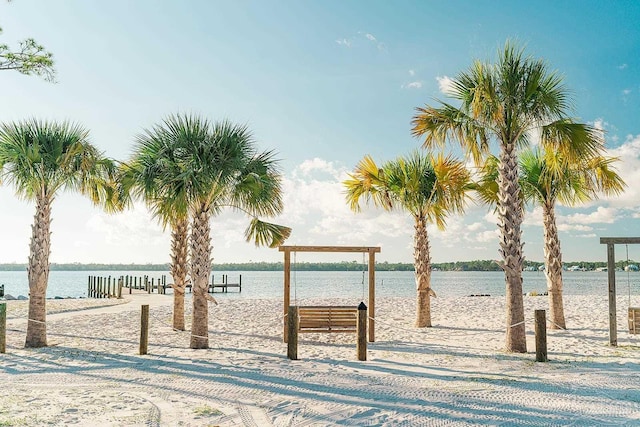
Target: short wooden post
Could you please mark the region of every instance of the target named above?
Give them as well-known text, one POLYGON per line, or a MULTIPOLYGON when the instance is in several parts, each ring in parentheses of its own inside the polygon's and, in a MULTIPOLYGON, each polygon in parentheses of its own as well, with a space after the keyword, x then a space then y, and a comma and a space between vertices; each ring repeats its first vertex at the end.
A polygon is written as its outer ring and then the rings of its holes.
POLYGON ((299 315, 297 306, 290 306, 288 312, 288 324, 287 357, 291 360, 298 360, 297 352, 298 342, 298 337, 299 315))
POLYGON ((122 291, 124 280, 124 279, 122 276, 118 281, 117 298, 120 299, 122 298, 122 291))
POLYGON ((6 353, 6 303, 1 303, 0 306, 0 353, 6 353))
POLYGON ((536 353, 536 362, 547 362, 547 345, 546 322, 546 310, 535 310, 535 331, 536 353))
POLYGON ((242 290, 242 276, 240 273, 239 278, 239 292, 243 291, 242 290))
POLYGON ((362 301, 358 306, 357 325, 357 343, 356 345, 357 357, 359 361, 367 361, 367 307, 362 301))
POLYGON ((146 355, 148 348, 149 324, 149 305, 142 305, 141 316, 140 346, 139 351, 139 355, 146 355))

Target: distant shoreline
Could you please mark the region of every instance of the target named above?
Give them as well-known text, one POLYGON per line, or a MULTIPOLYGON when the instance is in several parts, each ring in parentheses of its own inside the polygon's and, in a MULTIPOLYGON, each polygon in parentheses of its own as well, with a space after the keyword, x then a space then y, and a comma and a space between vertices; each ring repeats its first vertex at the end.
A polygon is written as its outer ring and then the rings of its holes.
MULTIPOLYGON (((104 264, 90 263, 86 264, 78 263, 51 263, 50 271, 169 271, 169 264, 104 264)), ((500 271, 498 264, 493 260, 477 260, 473 261, 463 261, 432 264, 433 270, 448 271, 500 271)), ((296 271, 366 271, 366 266, 355 261, 349 262, 336 262, 322 263, 300 262, 295 265, 296 271)), ((247 263, 224 263, 212 265, 212 271, 283 271, 283 262, 249 262, 247 263)), ((376 271, 414 271, 413 263, 400 263, 378 262, 376 266, 376 271)), ((566 262, 566 266, 579 266, 589 270, 607 266, 606 262, 586 262, 566 262)), ((26 271, 27 264, 5 263, 0 265, 0 271, 26 271)), ((545 264, 540 262, 526 262, 525 267, 536 269, 545 264)), ((627 265, 627 261, 618 261, 615 266, 622 268, 627 265)), ((630 259, 629 263, 637 263, 630 259)))

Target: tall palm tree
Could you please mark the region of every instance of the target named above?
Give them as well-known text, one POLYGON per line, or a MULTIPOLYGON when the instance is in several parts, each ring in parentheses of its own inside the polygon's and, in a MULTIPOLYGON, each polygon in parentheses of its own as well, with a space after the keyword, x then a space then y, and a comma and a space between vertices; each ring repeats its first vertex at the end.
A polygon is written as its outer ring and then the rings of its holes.
POLYGON ((121 182, 124 194, 131 195, 143 199, 164 228, 171 227, 171 257, 170 270, 173 280, 173 328, 177 330, 185 330, 184 299, 188 273, 188 238, 189 210, 187 190, 189 184, 188 175, 184 175, 179 152, 186 139, 202 143, 208 139, 208 128, 199 121, 193 121, 188 128, 182 123, 168 119, 162 125, 154 127, 137 136, 133 155, 130 161, 121 165, 121 182))
POLYGON ((18 196, 31 201, 35 201, 36 209, 32 231, 28 264, 28 278, 30 291, 28 321, 25 347, 41 347, 47 345, 46 328, 46 295, 49 271, 51 208, 56 195, 62 190, 78 191, 88 196, 94 203, 104 203, 108 208, 115 195, 112 180, 115 174, 115 167, 112 161, 106 158, 88 141, 88 131, 76 124, 41 121, 33 119, 20 122, 3 124, 0 128, 0 171, 2 179, 14 185, 18 196))
POLYGON ((211 269, 211 251, 210 218, 218 214, 227 207, 246 213, 252 218, 245 234, 246 240, 253 240, 258 245, 278 246, 290 235, 290 228, 258 220, 258 216, 274 216, 282 211, 282 197, 280 173, 273 152, 257 152, 253 137, 247 127, 224 121, 212 124, 199 116, 175 115, 167 118, 141 139, 163 139, 170 135, 178 136, 171 141, 171 161, 160 160, 154 165, 162 170, 171 169, 170 173, 158 175, 158 181, 168 181, 154 184, 159 191, 153 190, 153 204, 159 203, 160 217, 176 218, 176 205, 180 205, 178 219, 183 219, 183 207, 191 220, 190 243, 190 273, 193 284, 193 313, 190 348, 208 348, 208 309, 207 298, 209 273, 211 269))
POLYGON ((438 107, 426 106, 417 110, 412 122, 414 136, 424 137, 423 147, 443 146, 448 139, 456 141, 471 155, 478 165, 482 164, 482 159, 490 150, 491 141, 495 141, 499 147, 498 182, 498 215, 499 219, 501 264, 505 274, 507 308, 506 313, 506 351, 526 352, 526 344, 522 287, 522 275, 523 261, 521 237, 521 225, 523 220, 520 189, 518 181, 518 149, 529 144, 532 131, 540 131, 542 147, 564 153, 570 162, 578 157, 592 154, 597 144, 577 126, 566 119, 570 104, 568 92, 557 73, 549 71, 544 61, 524 56, 524 52, 507 42, 495 64, 477 61, 466 71, 461 72, 453 81, 453 87, 449 94, 457 101, 458 106, 442 102, 438 107))
POLYGON ((599 193, 609 195, 622 193, 625 183, 612 167, 617 158, 598 156, 591 158, 583 158, 576 162, 568 162, 556 152, 544 152, 538 149, 524 152, 521 157, 521 183, 525 199, 541 206, 543 211, 545 271, 550 305, 550 328, 555 329, 566 329, 563 302, 562 261, 560 243, 556 222, 555 205, 557 201, 569 206, 598 198, 599 193))
POLYGON ((380 168, 370 156, 365 156, 358 164, 348 180, 343 181, 347 192, 347 201, 353 211, 359 211, 361 199, 388 210, 401 209, 409 213, 414 218, 414 257, 417 294, 416 327, 432 327, 431 318, 430 296, 435 294, 431 288, 431 260, 427 224, 434 223, 441 229, 445 229, 446 219, 451 213, 463 212, 469 181, 469 174, 463 163, 448 156, 427 154, 422 155, 416 151, 409 156, 386 162, 380 168))
MULTIPOLYGON (((570 206, 597 199, 599 194, 614 195, 623 191, 626 184, 611 165, 619 159, 600 155, 589 158, 582 158, 575 162, 569 163, 558 152, 546 152, 538 148, 525 150, 520 157, 520 181, 523 201, 539 205, 543 208, 543 220, 545 271, 549 296, 550 314, 550 329, 566 329, 566 324, 563 306, 562 257, 556 221, 555 206, 557 202, 570 206)), ((493 205, 497 204, 497 187, 495 183, 497 176, 497 158, 490 156, 480 173, 480 178, 475 187, 484 203, 493 205)), ((598 139, 599 132, 582 125, 598 139)))

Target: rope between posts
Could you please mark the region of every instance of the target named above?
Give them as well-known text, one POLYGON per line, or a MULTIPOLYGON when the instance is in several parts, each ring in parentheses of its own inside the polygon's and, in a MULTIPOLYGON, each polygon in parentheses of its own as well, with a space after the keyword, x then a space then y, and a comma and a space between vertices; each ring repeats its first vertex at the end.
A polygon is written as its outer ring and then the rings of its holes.
POLYGON ((567 328, 565 327, 563 327, 554 322, 549 319, 547 319, 547 322, 552 324, 559 328, 559 329, 563 330, 567 330, 567 328))

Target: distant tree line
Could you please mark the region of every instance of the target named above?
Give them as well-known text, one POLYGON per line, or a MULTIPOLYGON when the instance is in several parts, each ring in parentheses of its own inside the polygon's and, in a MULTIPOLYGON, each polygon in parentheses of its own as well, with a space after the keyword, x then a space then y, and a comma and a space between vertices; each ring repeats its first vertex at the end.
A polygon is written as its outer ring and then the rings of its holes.
MULTIPOLYGON (((51 271, 169 271, 169 264, 95 264, 65 263, 59 264, 51 263, 51 271)), ((354 261, 344 262, 299 262, 291 265, 294 271, 367 271, 367 265, 354 261)), ((439 263, 432 264, 433 270, 448 271, 501 271, 499 266, 495 260, 475 260, 473 261, 463 261, 439 263)), ((248 262, 246 263, 221 263, 212 265, 212 271, 283 271, 283 262, 248 262)), ((376 271, 415 271, 412 263, 390 263, 385 261, 376 263, 376 271)), ((576 265, 589 270, 593 270, 607 266, 607 262, 580 261, 564 263, 567 267, 576 265)), ((13 264, 0 264, 0 271, 26 271, 28 265, 12 263, 13 264)), ((623 268, 628 264, 639 264, 633 260, 616 261, 616 268, 623 268)), ((541 262, 525 261, 525 268, 530 267, 537 269, 545 264, 541 262)))

